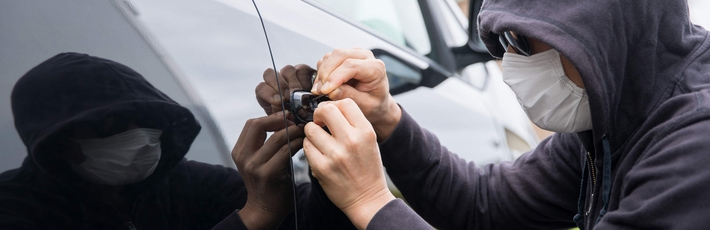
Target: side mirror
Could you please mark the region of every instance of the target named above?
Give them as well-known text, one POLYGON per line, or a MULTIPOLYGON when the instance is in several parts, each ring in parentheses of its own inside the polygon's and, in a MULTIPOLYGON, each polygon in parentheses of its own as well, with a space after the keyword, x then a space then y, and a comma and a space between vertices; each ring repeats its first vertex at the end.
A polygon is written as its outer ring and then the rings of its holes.
POLYGON ((390 53, 384 50, 376 49, 372 51, 376 58, 384 62, 387 67, 386 69, 390 88, 390 93, 394 95, 411 90, 419 86, 422 81, 422 70, 409 64, 405 61, 390 53))
POLYGON ((468 19, 469 23, 468 28, 468 41, 466 45, 453 49, 458 70, 471 64, 488 61, 494 58, 489 54, 487 49, 480 38, 478 32, 477 23, 477 19, 483 0, 470 0, 469 5, 469 10, 468 19))

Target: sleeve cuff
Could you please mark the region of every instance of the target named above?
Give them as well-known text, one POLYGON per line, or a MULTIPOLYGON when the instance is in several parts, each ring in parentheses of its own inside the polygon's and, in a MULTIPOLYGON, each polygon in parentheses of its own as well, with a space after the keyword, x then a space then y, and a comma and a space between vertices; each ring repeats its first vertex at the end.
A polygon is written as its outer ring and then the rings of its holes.
POLYGON ((391 201, 378 211, 367 226, 367 229, 371 230, 380 229, 405 229, 409 230, 416 229, 432 229, 432 227, 425 221, 406 204, 400 199, 396 199, 391 201))

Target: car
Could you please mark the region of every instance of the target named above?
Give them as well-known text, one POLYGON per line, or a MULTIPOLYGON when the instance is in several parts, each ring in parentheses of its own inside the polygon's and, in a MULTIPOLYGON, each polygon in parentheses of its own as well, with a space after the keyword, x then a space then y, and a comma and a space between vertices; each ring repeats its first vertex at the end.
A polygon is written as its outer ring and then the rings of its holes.
MULTIPOLYGON (((178 1, 159 0, 155 1, 131 1, 139 20, 183 69, 189 78, 199 78, 195 82, 215 81, 213 85, 194 83, 199 92, 210 92, 248 74, 258 77, 266 66, 247 71, 238 62, 240 53, 258 53, 243 45, 254 43, 242 41, 247 35, 258 29, 261 25, 248 25, 249 17, 260 16, 274 59, 274 68, 303 63, 313 66, 325 54, 336 48, 358 47, 370 50, 386 64, 392 92, 399 103, 423 126, 436 133, 445 145, 465 159, 483 164, 514 159, 516 155, 536 146, 538 140, 528 119, 518 105, 513 93, 493 71, 491 63, 484 63, 491 59, 482 44, 472 45, 467 34, 468 21, 454 1, 376 1, 372 0, 342 1, 328 0, 238 1, 223 0, 212 2, 185 0, 178 1), (221 77, 214 74, 215 69, 234 69, 221 77), (233 72, 241 72, 240 76, 234 76, 233 72)), ((213 113, 218 124, 235 124, 222 130, 239 130, 240 122, 245 119, 229 113, 213 113)), ((208 108, 228 108, 224 93, 202 94, 208 108)), ((227 140, 235 141, 239 132, 223 132, 227 140)))
MULTIPOLYGON (((264 115, 263 109, 255 102, 254 87, 261 82, 265 71, 279 70, 283 66, 303 63, 314 67, 323 55, 337 48, 359 47, 370 50, 386 64, 392 93, 396 101, 424 127, 436 134, 444 145, 464 159, 480 164, 512 160, 521 153, 537 145, 538 139, 513 94, 501 80, 496 66, 484 48, 469 31, 470 18, 464 17, 454 1, 418 0, 414 1, 368 0, 346 1, 324 0, 243 1, 229 0, 61 0, 51 1, 29 0, 0 1, 0 78, 0 127, 3 131, 0 143, 3 148, 0 172, 18 167, 26 157, 26 149, 14 128, 9 97, 15 81, 33 66, 60 52, 79 52, 114 60, 131 67, 172 98, 193 112, 204 127, 186 155, 188 159, 234 167, 230 153, 246 120, 264 115)), ((307 165, 301 153, 292 159, 299 183, 307 181, 307 165)), ((471 8, 475 12, 479 2, 471 8)))

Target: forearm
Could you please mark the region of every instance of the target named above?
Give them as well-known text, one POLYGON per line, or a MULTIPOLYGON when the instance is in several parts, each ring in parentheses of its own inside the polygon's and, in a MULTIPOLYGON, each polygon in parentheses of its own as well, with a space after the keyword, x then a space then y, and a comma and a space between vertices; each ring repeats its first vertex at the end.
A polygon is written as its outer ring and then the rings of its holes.
MULTIPOLYGON (((475 196, 476 189, 466 185, 478 181, 467 172, 466 162, 459 159, 445 149, 434 135, 423 129, 404 111, 400 122, 389 138, 385 141, 380 143, 380 147, 383 163, 390 177, 415 211, 431 224, 440 228, 465 228, 463 224, 450 225, 452 222, 466 219, 469 214, 468 207, 476 201, 467 198, 475 196), (466 200, 453 195, 466 196, 466 200), (455 170, 463 166, 465 171, 455 170)), ((475 166, 469 170, 478 170, 475 166)))

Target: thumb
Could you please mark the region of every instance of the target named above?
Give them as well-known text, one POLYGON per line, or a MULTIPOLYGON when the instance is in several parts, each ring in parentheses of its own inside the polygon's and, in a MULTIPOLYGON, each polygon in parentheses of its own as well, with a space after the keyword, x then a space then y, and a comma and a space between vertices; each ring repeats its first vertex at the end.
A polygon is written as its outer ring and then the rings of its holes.
POLYGON ((360 91, 349 85, 345 84, 335 89, 330 93, 329 92, 328 97, 332 100, 336 100, 334 101, 341 100, 347 98, 355 99, 360 97, 357 97, 357 94, 365 93, 360 91))

